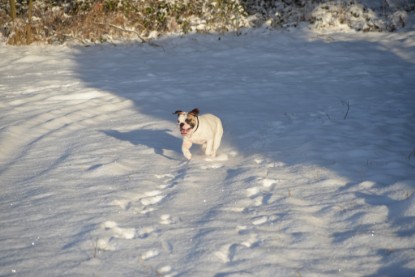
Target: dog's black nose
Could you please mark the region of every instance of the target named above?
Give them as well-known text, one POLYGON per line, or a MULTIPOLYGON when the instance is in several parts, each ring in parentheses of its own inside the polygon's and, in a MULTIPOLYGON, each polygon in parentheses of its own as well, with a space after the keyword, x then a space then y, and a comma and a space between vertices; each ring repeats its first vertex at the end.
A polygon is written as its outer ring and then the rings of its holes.
POLYGON ((183 127, 184 125, 184 123, 180 123, 180 125, 178 126, 183 127))

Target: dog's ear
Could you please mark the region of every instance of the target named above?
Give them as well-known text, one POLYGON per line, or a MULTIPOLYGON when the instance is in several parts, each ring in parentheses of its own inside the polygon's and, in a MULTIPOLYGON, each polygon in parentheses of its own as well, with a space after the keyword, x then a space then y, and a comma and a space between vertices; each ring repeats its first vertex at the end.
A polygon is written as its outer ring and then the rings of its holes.
POLYGON ((178 115, 182 113, 184 111, 178 110, 176 111, 172 114, 177 114, 178 115))
POLYGON ((200 109, 196 108, 191 111, 188 113, 195 115, 196 117, 199 113, 199 110, 200 109))

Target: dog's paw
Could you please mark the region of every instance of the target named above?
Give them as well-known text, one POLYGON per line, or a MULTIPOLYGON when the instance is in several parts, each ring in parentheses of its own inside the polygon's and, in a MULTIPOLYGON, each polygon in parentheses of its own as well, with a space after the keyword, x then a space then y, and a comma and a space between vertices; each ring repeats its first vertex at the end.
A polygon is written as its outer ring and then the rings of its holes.
POLYGON ((184 154, 184 156, 185 156, 187 160, 191 160, 192 156, 189 152, 188 154, 184 154))
POLYGON ((182 148, 182 152, 184 156, 187 160, 190 160, 192 157, 192 155, 190 151, 186 148, 182 148))

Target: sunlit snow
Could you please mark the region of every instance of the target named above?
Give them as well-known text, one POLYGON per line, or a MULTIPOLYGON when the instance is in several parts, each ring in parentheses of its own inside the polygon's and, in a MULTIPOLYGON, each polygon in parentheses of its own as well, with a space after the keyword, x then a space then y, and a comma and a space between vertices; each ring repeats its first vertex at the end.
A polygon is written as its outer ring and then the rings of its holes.
POLYGON ((0 46, 0 276, 341 276, 415 276, 415 32, 409 31, 396 33, 356 34, 317 34, 306 30, 270 31, 260 29, 241 35, 192 35, 182 38, 168 38, 155 42, 159 46, 144 44, 104 45, 90 47, 72 46, 34 46, 20 47, 0 46), (225 133, 217 159, 206 159, 197 146, 192 147, 193 159, 188 163, 181 153, 181 139, 173 112, 179 109, 190 110, 195 108, 220 116, 225 133))

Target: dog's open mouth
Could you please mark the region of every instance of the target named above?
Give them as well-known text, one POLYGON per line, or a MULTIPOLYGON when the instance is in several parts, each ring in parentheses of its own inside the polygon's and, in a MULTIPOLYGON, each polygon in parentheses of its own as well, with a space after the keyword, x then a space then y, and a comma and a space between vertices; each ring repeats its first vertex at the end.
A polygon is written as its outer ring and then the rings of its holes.
POLYGON ((191 127, 187 129, 181 128, 180 131, 182 136, 186 136, 187 134, 192 128, 191 127))

